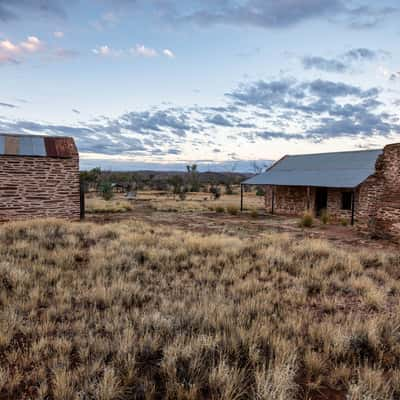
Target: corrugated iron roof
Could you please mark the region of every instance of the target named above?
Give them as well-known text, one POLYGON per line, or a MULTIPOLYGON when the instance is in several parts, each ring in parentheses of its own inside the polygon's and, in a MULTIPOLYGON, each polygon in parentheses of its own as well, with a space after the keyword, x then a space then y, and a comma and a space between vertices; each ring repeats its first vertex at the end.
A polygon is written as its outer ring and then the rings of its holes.
POLYGON ((0 133, 0 156, 3 155, 32 156, 44 157, 69 158, 78 155, 78 152, 73 138, 67 137, 54 137, 30 135, 25 135, 3 134, 0 133))
POLYGON ((361 184, 364 180, 375 172, 375 164, 379 155, 382 154, 382 150, 365 150, 361 151, 355 151, 300 155, 289 155, 284 157, 265 172, 244 181, 243 184, 258 185, 297 186, 308 186, 342 188, 354 188, 361 184))

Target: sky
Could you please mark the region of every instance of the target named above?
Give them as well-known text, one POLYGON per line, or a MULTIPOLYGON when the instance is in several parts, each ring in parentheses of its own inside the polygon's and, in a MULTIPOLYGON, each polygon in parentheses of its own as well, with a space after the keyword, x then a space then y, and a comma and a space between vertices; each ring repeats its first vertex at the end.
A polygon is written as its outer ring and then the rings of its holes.
POLYGON ((254 161, 263 165, 284 155, 377 148, 400 140, 400 28, 399 24, 400 4, 394 0, 197 0, 6 0, 0 0, 0 132, 68 136, 73 136, 79 149, 82 168, 100 167, 115 170, 144 169, 181 169, 188 163, 198 163, 202 169, 251 170, 254 161))

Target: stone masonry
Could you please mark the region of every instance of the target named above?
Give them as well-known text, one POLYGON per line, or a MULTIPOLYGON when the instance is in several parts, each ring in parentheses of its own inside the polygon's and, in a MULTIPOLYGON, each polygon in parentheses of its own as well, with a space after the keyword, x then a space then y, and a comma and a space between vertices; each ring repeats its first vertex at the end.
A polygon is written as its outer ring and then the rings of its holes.
POLYGON ((0 221, 9 221, 35 218, 52 217, 79 221, 80 214, 79 156, 76 150, 74 154, 68 157, 64 157, 4 155, 0 155, 0 221))

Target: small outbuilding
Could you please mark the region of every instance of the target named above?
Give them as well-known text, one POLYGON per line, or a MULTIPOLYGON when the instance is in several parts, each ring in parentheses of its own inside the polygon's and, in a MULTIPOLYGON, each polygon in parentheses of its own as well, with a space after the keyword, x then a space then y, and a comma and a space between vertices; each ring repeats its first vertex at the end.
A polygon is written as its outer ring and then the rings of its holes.
POLYGON ((24 220, 34 218, 51 217, 75 220, 80 220, 80 189, 79 156, 73 137, 57 137, 5 134, 0 134, 0 221, 24 220))
POLYGON ((348 221, 362 230, 376 236, 400 239, 400 144, 391 144, 382 149, 317 154, 297 155, 287 155, 274 164, 265 172, 242 182, 242 185, 262 185, 265 189, 265 206, 273 213, 285 215, 300 215, 308 211, 318 216, 325 211, 331 219, 348 221))

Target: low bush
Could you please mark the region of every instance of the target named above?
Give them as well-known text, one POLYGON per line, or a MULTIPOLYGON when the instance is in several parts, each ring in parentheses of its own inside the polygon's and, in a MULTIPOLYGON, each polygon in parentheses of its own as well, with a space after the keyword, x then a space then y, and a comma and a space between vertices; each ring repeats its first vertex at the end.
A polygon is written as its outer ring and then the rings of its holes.
POLYGON ((240 212, 239 211, 238 207, 234 206, 228 206, 227 208, 227 212, 231 215, 236 215, 240 212))
POLYGON ((252 218, 258 218, 259 214, 257 210, 253 209, 250 214, 252 218))
POLYGON ((225 208, 221 206, 217 206, 216 208, 215 206, 215 211, 218 213, 223 213, 225 212, 225 208))
POLYGON ((322 223, 325 225, 329 223, 330 217, 327 211, 328 210, 323 210, 321 214, 321 217, 320 218, 322 223))
POLYGON ((305 213, 302 217, 300 221, 300 226, 302 227, 309 228, 313 226, 314 220, 313 215, 309 213, 305 213))
POLYGON ((343 218, 340 220, 341 225, 343 226, 347 226, 348 224, 348 223, 347 219, 343 218))

